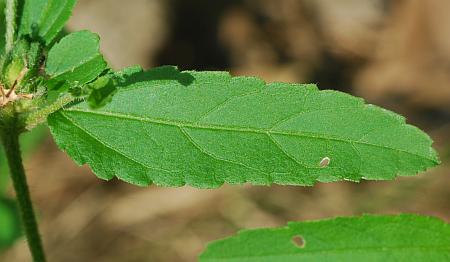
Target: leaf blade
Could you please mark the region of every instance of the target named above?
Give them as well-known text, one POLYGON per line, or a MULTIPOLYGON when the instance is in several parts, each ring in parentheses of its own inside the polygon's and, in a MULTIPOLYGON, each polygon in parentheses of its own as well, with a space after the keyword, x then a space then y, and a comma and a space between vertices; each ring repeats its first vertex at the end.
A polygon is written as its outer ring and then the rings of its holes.
POLYGON ((348 261, 421 261, 425 259, 433 261, 444 261, 450 258, 450 225, 436 218, 414 215, 380 216, 365 215, 360 217, 341 217, 323 220, 300 222, 291 222, 285 227, 269 229, 261 229, 241 231, 238 235, 210 243, 200 257, 200 261, 248 261, 348 261), (299 246, 292 242, 293 237, 300 237, 303 241, 303 245, 299 246))
POLYGON ((72 14, 72 10, 76 3, 76 0, 26 0, 23 8, 23 12, 19 32, 20 36, 30 35, 33 37, 39 37, 47 45, 51 43, 63 28, 66 22, 72 14))
POLYGON ((174 68, 164 67, 147 72, 135 73, 122 83, 111 103, 98 110, 93 110, 83 103, 58 112, 49 118, 49 124, 58 145, 65 150, 80 164, 88 163, 96 174, 103 178, 109 179, 115 176, 130 183, 144 185, 151 183, 168 186, 178 186, 187 184, 202 188, 217 187, 224 183, 238 184, 248 182, 265 185, 270 183, 300 185, 311 185, 318 181, 328 182, 341 180, 380 179, 393 179, 396 174, 411 175, 438 163, 437 155, 431 147, 432 140, 416 128, 405 124, 404 118, 375 106, 367 105, 360 99, 335 91, 320 91, 313 85, 266 84, 257 78, 230 77, 227 73, 215 72, 175 72, 174 68), (124 167, 107 167, 111 156, 106 154, 114 154, 124 162, 124 167), (102 153, 94 155, 86 140, 97 145, 96 150, 102 149, 102 153), (331 161, 325 168, 319 165, 326 156, 331 161), (69 140, 75 128, 78 139, 69 140), (387 160, 387 164, 378 164, 382 160, 387 160), (414 140, 414 144, 409 143, 408 139, 414 140), (191 76, 192 83, 186 81, 191 76), (392 127, 385 130, 384 126, 392 127))
POLYGON ((99 50, 99 39, 98 35, 85 30, 73 33, 72 33, 62 38, 60 42, 54 45, 49 52, 45 69, 47 74, 51 77, 50 81, 57 82, 63 81, 74 82, 78 82, 78 84, 84 84, 95 79, 106 69, 107 65, 99 50))

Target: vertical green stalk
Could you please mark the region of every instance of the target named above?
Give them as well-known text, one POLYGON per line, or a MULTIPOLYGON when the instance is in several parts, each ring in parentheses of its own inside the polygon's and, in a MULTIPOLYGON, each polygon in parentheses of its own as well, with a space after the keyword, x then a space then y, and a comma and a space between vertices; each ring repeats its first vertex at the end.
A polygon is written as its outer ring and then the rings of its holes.
POLYGON ((46 261, 41 239, 39 233, 34 211, 30 197, 21 155, 19 140, 19 134, 21 133, 21 129, 18 123, 17 117, 16 117, 8 121, 8 125, 6 130, 2 130, 2 137, 3 143, 9 166, 11 176, 17 199, 26 236, 28 241, 28 245, 32 255, 34 262, 44 262, 46 261))
POLYGON ((16 28, 16 18, 17 4, 17 0, 7 0, 6 2, 5 15, 6 21, 5 48, 5 53, 8 53, 12 48, 15 40, 16 28))

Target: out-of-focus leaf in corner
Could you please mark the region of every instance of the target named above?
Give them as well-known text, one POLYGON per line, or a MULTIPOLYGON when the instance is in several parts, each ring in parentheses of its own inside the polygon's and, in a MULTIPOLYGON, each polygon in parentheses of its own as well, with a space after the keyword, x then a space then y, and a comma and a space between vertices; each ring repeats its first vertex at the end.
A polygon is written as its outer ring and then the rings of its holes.
POLYGON ((0 198, 0 252, 5 249, 11 246, 22 234, 20 222, 19 212, 15 201, 7 198, 0 198))

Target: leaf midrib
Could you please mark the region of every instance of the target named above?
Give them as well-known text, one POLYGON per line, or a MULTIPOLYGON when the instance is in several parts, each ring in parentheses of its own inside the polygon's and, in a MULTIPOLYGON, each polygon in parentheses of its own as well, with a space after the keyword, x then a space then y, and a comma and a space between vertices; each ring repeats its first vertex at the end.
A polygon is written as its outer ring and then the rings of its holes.
POLYGON ((201 129, 223 131, 241 132, 271 135, 277 135, 294 136, 326 140, 336 141, 353 144, 358 144, 391 150, 394 151, 408 154, 429 160, 430 161, 435 162, 435 160, 431 158, 411 152, 404 150, 383 145, 379 145, 361 141, 347 140, 339 138, 323 136, 302 132, 289 132, 277 131, 269 129, 265 129, 247 128, 227 126, 213 125, 204 125, 178 121, 173 121, 161 119, 142 117, 119 113, 115 112, 97 111, 84 110, 79 108, 68 108, 63 111, 68 111, 75 112, 98 115, 109 117, 113 117, 150 123, 155 124, 179 127, 180 128, 186 128, 201 129))
POLYGON ((106 148, 135 163, 147 169, 152 170, 162 171, 170 173, 175 173, 180 171, 167 170, 159 167, 155 167, 147 165, 132 158, 122 152, 118 150, 112 146, 101 140, 96 136, 84 128, 77 124, 74 120, 69 117, 65 115, 63 116, 68 120, 76 127, 91 137, 98 143, 106 148))

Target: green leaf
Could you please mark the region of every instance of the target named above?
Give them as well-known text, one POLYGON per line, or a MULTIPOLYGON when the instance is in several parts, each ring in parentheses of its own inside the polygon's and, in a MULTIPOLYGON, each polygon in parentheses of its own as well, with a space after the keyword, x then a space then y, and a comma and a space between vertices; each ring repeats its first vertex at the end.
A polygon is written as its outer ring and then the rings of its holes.
POLYGON ((49 51, 45 69, 46 73, 51 77, 51 81, 56 82, 66 81, 71 82, 76 82, 79 84, 84 84, 95 79, 106 69, 107 65, 103 57, 99 51, 99 36, 88 31, 79 31, 66 36, 49 51))
POLYGON ((109 75, 100 77, 94 82, 89 86, 90 90, 90 93, 87 100, 90 107, 93 108, 99 108, 104 106, 111 101, 113 96, 117 92, 117 87, 112 75, 111 77, 109 75))
POLYGON ((74 6, 77 0, 25 0, 19 32, 19 35, 30 35, 35 40, 40 40, 47 45, 51 43, 54 38, 58 35, 71 15, 74 6))
POLYGON ((15 201, 5 198, 0 198, 0 251, 11 246, 21 235, 21 231, 20 220, 19 212, 15 201))
POLYGON ((317 181, 326 182, 344 180, 358 181, 363 178, 369 180, 392 179, 397 175, 412 175, 438 163, 437 155, 431 147, 432 140, 417 128, 406 124, 403 117, 375 106, 365 104, 363 100, 337 91, 319 91, 315 85, 307 85, 276 83, 266 84, 257 78, 245 77, 232 77, 226 72, 178 72, 172 67, 164 67, 145 72, 131 74, 123 81, 111 103, 98 110, 91 110, 86 103, 79 103, 49 116, 48 122, 57 144, 79 164, 87 163, 100 178, 109 179, 115 177, 137 185, 146 185, 152 182, 166 186, 180 186, 186 184, 202 188, 214 188, 224 183, 239 184, 246 182, 261 185, 273 183, 288 185, 312 185, 317 181), (327 157, 330 164, 325 164, 327 157))
POLYGON ((450 226, 439 219, 414 215, 384 216, 377 216, 365 215, 361 217, 343 217, 325 220, 302 222, 290 222, 287 227, 271 229, 262 229, 242 231, 236 236, 214 242, 208 245, 207 249, 200 257, 200 262, 211 262, 216 261, 229 262, 247 262, 256 261, 261 262, 268 261, 272 262, 307 261, 433 261, 450 261, 450 226))

